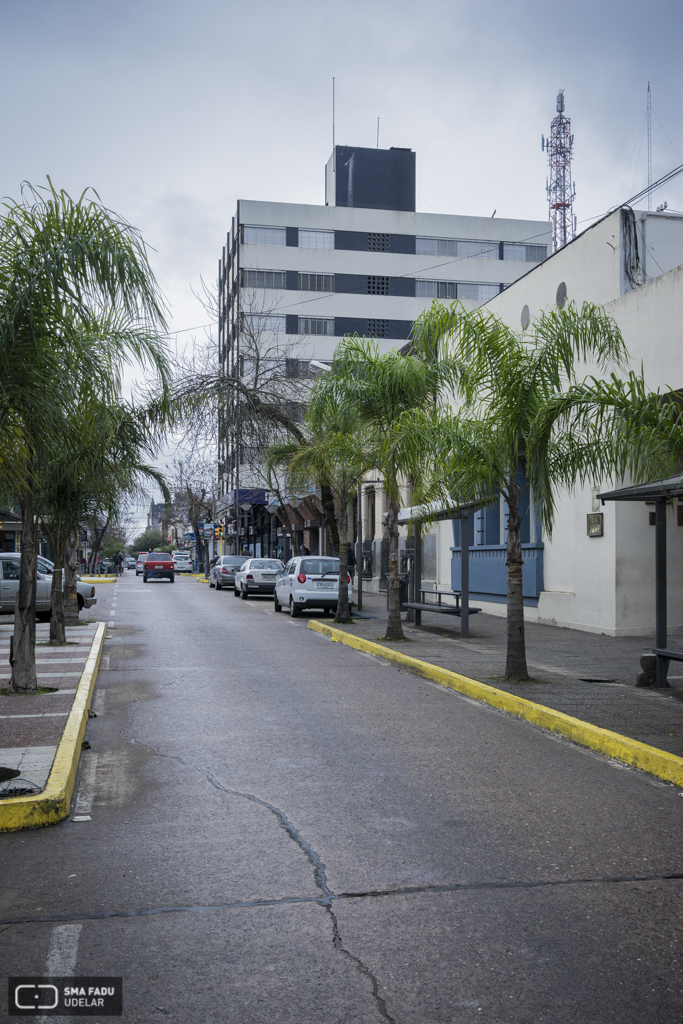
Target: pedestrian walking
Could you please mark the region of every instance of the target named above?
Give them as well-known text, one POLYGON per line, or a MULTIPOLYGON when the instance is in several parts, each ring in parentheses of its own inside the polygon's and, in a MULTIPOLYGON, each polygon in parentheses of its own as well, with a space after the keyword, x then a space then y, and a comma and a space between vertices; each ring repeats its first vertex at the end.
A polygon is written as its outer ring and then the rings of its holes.
POLYGON ((357 560, 351 543, 347 541, 347 564, 348 572, 351 578, 354 579, 357 560))

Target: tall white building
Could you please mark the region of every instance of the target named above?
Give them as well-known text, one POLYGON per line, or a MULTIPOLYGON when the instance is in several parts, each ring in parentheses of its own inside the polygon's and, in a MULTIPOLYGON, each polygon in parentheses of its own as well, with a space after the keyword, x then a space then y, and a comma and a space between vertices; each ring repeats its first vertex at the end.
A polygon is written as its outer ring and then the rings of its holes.
MULTIPOLYGON (((409 337, 413 322, 433 299, 460 300, 468 307, 489 301, 547 257, 551 247, 550 222, 415 212, 415 154, 410 150, 336 146, 325 170, 325 206, 239 200, 219 265, 219 361, 225 374, 244 372, 240 362, 240 327, 245 317, 257 315, 263 328, 301 343, 307 359, 330 360, 341 337, 354 334, 376 338, 383 349, 402 346, 409 337)), ((219 423, 220 492, 234 502, 237 490, 255 482, 249 474, 249 452, 238 453, 234 425, 227 410, 219 423)), ((253 493, 239 496, 239 504, 251 504, 250 516, 263 505, 265 496, 252 487, 253 493)), ((253 544, 267 545, 265 518, 261 528, 251 525, 253 544)), ((307 519, 309 534, 314 545, 319 521, 307 519)))

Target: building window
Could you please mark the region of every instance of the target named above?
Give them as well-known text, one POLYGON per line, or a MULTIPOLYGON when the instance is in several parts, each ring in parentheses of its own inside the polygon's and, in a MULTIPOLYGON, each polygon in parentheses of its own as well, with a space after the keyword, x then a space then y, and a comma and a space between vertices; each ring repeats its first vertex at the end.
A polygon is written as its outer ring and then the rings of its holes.
POLYGON ((334 318, 319 318, 299 317, 299 333, 306 335, 334 335, 334 318))
POLYGON ((379 252, 390 252, 390 235, 385 233, 369 232, 368 235, 368 251, 379 252))
POLYGON ((242 331, 256 337, 260 336, 263 332, 286 333, 286 315, 270 315, 254 313, 244 313, 242 316, 242 331))
POLYGON ((541 262, 547 257, 547 247, 544 245, 531 245, 516 243, 504 243, 504 259, 531 262, 541 262))
POLYGON ((390 277, 372 275, 368 276, 367 287, 367 293, 375 295, 390 295, 390 277))
POLYGON ((458 299, 479 302, 487 301, 499 293, 499 284, 483 284, 463 282, 434 281, 419 279, 416 282, 416 297, 435 298, 450 300, 458 299))
POLYGON ((299 290, 323 292, 334 292, 335 288, 334 275, 330 275, 310 273, 299 273, 298 278, 299 286, 299 290))
POLYGON ((286 228, 254 226, 243 225, 241 241, 246 244, 271 245, 286 246, 286 228))
POLYGON ((416 255, 444 256, 458 258, 482 258, 498 260, 500 248, 498 241, 477 241, 441 238, 427 237, 416 237, 416 255))
POLYGON ((376 338, 389 338, 389 320, 373 319, 368 319, 368 336, 376 338))
POLYGON ((326 249, 335 249, 335 240, 334 231, 319 230, 299 229, 298 236, 298 243, 299 247, 326 249))
POLYGON ((286 273, 282 271, 247 269, 241 269, 241 286, 245 288, 261 288, 286 289, 286 273))

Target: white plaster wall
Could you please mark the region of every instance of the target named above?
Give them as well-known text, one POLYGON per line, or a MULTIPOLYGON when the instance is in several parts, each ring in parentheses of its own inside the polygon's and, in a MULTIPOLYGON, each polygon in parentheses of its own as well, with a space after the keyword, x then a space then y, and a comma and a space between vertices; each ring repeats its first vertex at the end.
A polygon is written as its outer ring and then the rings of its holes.
MULTIPOLYGON (((569 299, 598 302, 619 323, 630 357, 630 366, 638 372, 642 364, 647 386, 665 391, 683 389, 683 218, 651 214, 639 228, 641 242, 645 231, 647 276, 653 273, 653 254, 664 268, 675 261, 673 268, 620 295, 619 210, 486 304, 514 329, 519 330, 522 306, 528 304, 532 318, 539 310, 553 306, 558 283, 565 280, 569 299)), ((649 634, 654 628, 654 527, 649 526, 648 513, 654 508, 640 503, 605 503, 603 538, 588 538, 586 531, 586 514, 592 511, 591 487, 557 495, 557 517, 552 539, 545 538, 544 563, 544 587, 537 610, 526 609, 527 617, 581 629, 617 635, 649 634)), ((683 574, 683 530, 672 511, 668 523, 668 613, 670 630, 683 626, 683 588, 678 584, 683 574)), ((601 490, 610 490, 624 481, 594 481, 601 490)))

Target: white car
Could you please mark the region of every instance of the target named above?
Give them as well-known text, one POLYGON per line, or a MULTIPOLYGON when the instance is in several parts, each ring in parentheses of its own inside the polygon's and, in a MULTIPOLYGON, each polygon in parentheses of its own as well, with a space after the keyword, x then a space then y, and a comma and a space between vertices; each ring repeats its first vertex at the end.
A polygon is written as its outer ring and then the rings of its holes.
MULTIPOLYGON (((322 609, 326 615, 336 610, 338 601, 339 559, 331 556, 297 556, 289 561, 276 583, 274 598, 274 610, 279 613, 283 608, 288 611, 292 617, 298 617, 302 611, 310 609, 322 609)), ((352 586, 350 577, 347 573, 349 606, 352 602, 352 586)))
POLYGON ((172 554, 174 569, 175 572, 184 572, 191 573, 193 568, 191 553, 188 551, 174 551, 172 554))
POLYGON ((250 595, 263 594, 272 595, 275 590, 276 580, 283 570, 283 563, 279 559, 261 558, 248 558, 235 574, 234 595, 246 600, 250 595))

